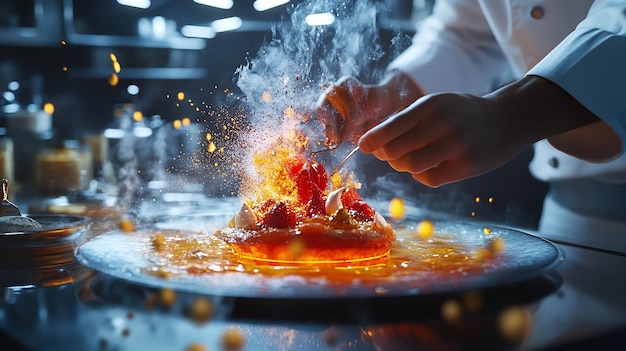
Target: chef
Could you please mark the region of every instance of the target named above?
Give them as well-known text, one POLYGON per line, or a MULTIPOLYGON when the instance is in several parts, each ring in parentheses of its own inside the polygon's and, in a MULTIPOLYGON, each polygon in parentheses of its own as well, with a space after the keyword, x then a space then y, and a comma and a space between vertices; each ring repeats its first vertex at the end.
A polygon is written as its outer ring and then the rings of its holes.
POLYGON ((626 93, 626 2, 619 0, 591 1, 587 0, 500 1, 436 0, 432 15, 420 23, 411 45, 388 66, 386 78, 371 86, 351 77, 341 78, 323 94, 318 104, 318 117, 326 124, 329 141, 336 144, 345 141, 357 142, 361 150, 389 163, 397 171, 408 172, 418 181, 434 187, 479 175, 505 164, 528 146, 534 145, 535 154, 529 168, 533 175, 552 185, 544 203, 539 232, 545 237, 593 248, 626 253, 626 93))

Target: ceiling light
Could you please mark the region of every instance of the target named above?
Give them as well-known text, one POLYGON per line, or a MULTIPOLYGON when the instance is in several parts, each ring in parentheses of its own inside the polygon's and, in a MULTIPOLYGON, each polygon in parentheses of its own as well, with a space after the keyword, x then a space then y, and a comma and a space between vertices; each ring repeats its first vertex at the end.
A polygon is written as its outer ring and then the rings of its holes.
POLYGON ((203 38, 210 39, 216 37, 216 31, 212 27, 206 26, 190 25, 186 25, 181 28, 181 32, 184 36, 189 37, 203 38))
POLYGON ((260 12, 264 11, 280 6, 289 2, 291 0, 255 0, 253 4, 254 9, 260 12))
POLYGON ((222 32, 236 30, 242 26, 242 22, 241 18, 237 17, 230 17, 227 18, 216 20, 211 23, 211 27, 217 32, 222 32))
POLYGON ((314 14, 308 15, 305 17, 305 21, 308 25, 312 26, 329 25, 333 23, 334 23, 335 17, 333 14, 329 13, 320 13, 318 14, 314 14))
POLYGON ((151 1, 149 0, 117 0, 118 4, 126 6, 138 8, 142 9, 146 9, 150 7, 151 5, 151 1))
POLYGON ((195 0, 193 1, 199 4, 213 7, 223 9, 231 9, 233 6, 233 0, 195 0))

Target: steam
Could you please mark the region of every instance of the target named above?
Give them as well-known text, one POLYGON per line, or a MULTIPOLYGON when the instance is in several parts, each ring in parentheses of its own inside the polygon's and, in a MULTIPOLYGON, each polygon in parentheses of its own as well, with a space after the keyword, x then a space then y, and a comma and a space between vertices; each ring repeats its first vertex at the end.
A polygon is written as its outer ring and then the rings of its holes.
POLYGON ((310 111, 326 85, 345 75, 370 77, 378 69, 374 67, 383 54, 378 42, 378 31, 376 23, 376 16, 380 9, 381 4, 374 5, 368 1, 347 1, 341 2, 325 0, 305 2, 291 9, 291 21, 280 27, 274 29, 272 41, 261 48, 256 59, 250 60, 246 66, 240 68, 236 73, 237 87, 247 96, 253 110, 252 121, 269 128, 271 116, 280 116, 285 106, 291 106, 297 111, 310 111), (332 12, 336 17, 335 23, 327 26, 309 26, 306 22, 306 15, 332 12), (272 98, 269 102, 262 99, 269 94, 272 98))
MULTIPOLYGON (((250 60, 235 72, 235 82, 245 97, 248 108, 251 128, 240 146, 247 151, 242 154, 248 158, 243 161, 244 167, 250 167, 254 163, 249 159, 258 151, 264 149, 278 138, 296 129, 308 136, 312 142, 323 142, 325 138, 315 116, 315 105, 326 86, 344 76, 355 76, 365 81, 373 79, 384 71, 384 66, 379 62, 384 53, 379 42, 379 29, 377 25, 377 14, 383 10, 384 4, 367 1, 338 1, 325 0, 321 1, 306 1, 289 9, 290 20, 274 28, 272 40, 260 48, 256 58, 250 60), (307 15, 332 12, 336 19, 331 25, 311 26, 306 23, 307 15)), ((254 169, 246 169, 241 172, 248 177, 254 174, 254 169)))

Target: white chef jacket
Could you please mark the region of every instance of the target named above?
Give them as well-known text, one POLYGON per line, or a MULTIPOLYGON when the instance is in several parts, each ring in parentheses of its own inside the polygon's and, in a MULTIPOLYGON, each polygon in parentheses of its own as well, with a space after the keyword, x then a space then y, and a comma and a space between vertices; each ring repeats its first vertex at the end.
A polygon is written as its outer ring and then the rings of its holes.
MULTIPOLYGON (((620 137, 626 150, 626 0, 541 0, 537 1, 511 0, 436 0, 432 15, 420 23, 412 45, 389 65, 389 69, 397 69, 408 73, 427 93, 442 92, 459 92, 481 94, 494 90, 498 85, 527 74, 542 76, 556 83, 609 125, 620 137)), ((544 140, 535 144, 535 155, 529 167, 534 176, 541 180, 555 182, 584 178, 609 184, 622 184, 626 190, 626 155, 623 149, 621 157, 606 163, 589 163, 561 153, 544 140)), ((548 198, 545 205, 541 231, 558 232, 576 230, 562 225, 576 222, 579 228, 585 214, 561 208, 559 214, 546 215, 546 209, 554 209, 555 204, 548 198)), ((609 221, 606 230, 614 233, 608 242, 612 241, 614 236, 621 233, 622 241, 618 250, 626 252, 626 217, 609 221)))

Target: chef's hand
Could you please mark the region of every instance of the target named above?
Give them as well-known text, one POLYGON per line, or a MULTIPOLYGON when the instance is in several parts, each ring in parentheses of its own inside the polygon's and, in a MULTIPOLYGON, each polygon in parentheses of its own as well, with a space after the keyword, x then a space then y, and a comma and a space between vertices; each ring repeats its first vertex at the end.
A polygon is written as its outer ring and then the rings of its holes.
POLYGON ((367 85, 353 77, 343 77, 326 89, 317 102, 317 114, 319 121, 325 125, 328 145, 338 145, 343 142, 356 142, 361 135, 396 111, 401 110, 423 95, 422 90, 413 82, 409 76, 399 71, 393 71, 380 83, 373 85, 367 85))
POLYGON ((365 133, 358 142, 360 150, 366 153, 372 153, 381 160, 387 161, 395 170, 412 174, 413 178, 426 185, 435 187, 482 174, 494 169, 509 161, 525 148, 540 139, 563 134, 568 131, 597 122, 597 118, 559 87, 546 79, 534 76, 527 76, 484 97, 450 93, 431 95, 423 97, 401 112, 393 116, 365 133))

